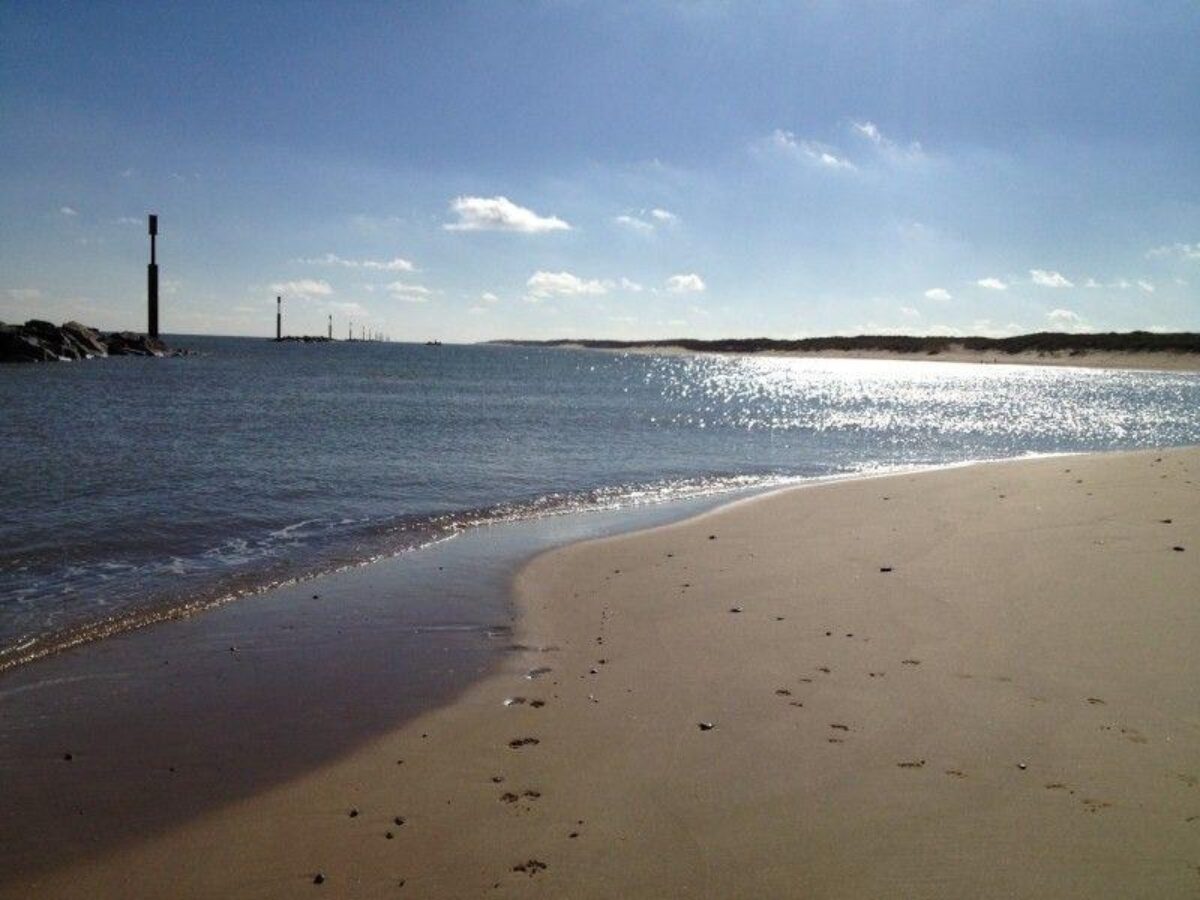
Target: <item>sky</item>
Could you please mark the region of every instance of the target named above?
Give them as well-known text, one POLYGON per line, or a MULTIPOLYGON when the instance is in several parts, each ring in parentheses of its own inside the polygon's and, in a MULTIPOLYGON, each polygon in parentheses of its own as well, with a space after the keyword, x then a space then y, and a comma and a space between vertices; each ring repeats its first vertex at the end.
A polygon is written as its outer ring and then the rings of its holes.
POLYGON ((1043 330, 1200 330, 1200 3, 1166 2, 643 2, 139 3, 0 0, 0 321, 76 319, 105 329, 145 329, 146 213, 157 212, 164 332, 272 336, 276 295, 283 296, 286 333, 368 328, 395 339, 787 337, 865 333, 1005 335, 1043 330))

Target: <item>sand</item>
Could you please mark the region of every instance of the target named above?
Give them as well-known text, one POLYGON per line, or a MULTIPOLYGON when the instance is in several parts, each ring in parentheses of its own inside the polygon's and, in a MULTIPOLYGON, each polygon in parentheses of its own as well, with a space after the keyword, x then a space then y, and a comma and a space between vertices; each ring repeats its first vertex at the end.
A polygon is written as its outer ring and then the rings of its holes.
POLYGON ((737 504, 678 525, 567 547, 536 558, 516 579, 522 649, 457 699, 331 765, 152 838, 28 881, 8 872, 0 894, 16 897, 970 897, 1197 897, 1200 884, 1200 449, 1018 461, 799 488, 737 504))
POLYGON ((1012 354, 971 350, 955 343, 937 354, 919 353, 904 353, 882 350, 822 350, 818 351, 766 350, 755 353, 731 353, 711 351, 695 351, 675 346, 638 346, 626 348, 592 348, 579 344, 560 345, 575 349, 614 353, 628 353, 659 356, 712 355, 757 356, 825 359, 924 362, 947 362, 998 365, 1025 365, 1161 371, 1200 371, 1200 354, 1165 352, 1086 351, 1075 354, 1066 351, 1052 352, 1024 352, 1012 354))

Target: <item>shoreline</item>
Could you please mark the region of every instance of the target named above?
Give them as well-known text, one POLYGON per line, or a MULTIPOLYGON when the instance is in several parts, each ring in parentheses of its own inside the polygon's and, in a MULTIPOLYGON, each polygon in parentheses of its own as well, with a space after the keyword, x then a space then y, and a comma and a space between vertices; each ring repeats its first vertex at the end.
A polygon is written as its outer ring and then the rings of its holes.
POLYGON ((309 889, 318 871, 333 892, 392 897, 401 881, 416 895, 725 896, 1192 896, 1200 869, 1200 713, 1189 689, 1200 677, 1192 651, 1200 622, 1189 586, 1200 582, 1200 449, 1190 448, 1015 460, 782 489, 671 525, 569 545, 534 557, 513 580, 521 607, 513 641, 526 647, 455 699, 321 769, 115 853, 0 887, 0 893, 288 896, 309 889))
POLYGON ((983 365, 1039 366, 1179 373, 1200 372, 1200 354, 1157 352, 1092 351, 1077 355, 1063 352, 1047 353, 1025 352, 1012 354, 971 350, 958 346, 934 354, 860 350, 822 350, 818 351, 786 350, 736 351, 694 350, 678 346, 635 346, 620 348, 590 347, 580 343, 563 343, 555 348, 596 352, 661 356, 730 356, 754 358, 767 358, 974 364, 983 365))

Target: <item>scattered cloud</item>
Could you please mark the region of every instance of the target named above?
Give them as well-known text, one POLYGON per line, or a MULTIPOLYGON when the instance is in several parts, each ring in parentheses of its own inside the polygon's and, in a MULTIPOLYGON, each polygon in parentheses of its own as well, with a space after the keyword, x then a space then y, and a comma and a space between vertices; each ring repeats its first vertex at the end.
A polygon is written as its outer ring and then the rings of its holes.
POLYGON ((1033 284, 1045 287, 1056 288, 1071 288, 1075 285, 1059 272, 1051 270, 1031 269, 1030 274, 1033 284))
POLYGON ((333 289, 327 281, 314 279, 301 279, 291 281, 274 283, 270 285, 271 290, 279 295, 291 295, 304 297, 327 296, 333 294, 333 289))
POLYGON ((630 214, 619 215, 613 219, 615 223, 636 232, 643 234, 652 234, 660 227, 674 226, 680 220, 677 215, 660 207, 647 210, 640 210, 636 215, 630 214))
POLYGON ((924 295, 927 299, 939 301, 948 301, 952 299, 951 293, 944 288, 938 287, 925 290, 924 295))
POLYGON ((412 284, 399 281, 394 281, 385 286, 387 290, 393 299, 411 303, 427 303, 435 292, 419 284, 412 284))
POLYGON ((25 302, 39 299, 43 296, 41 290, 34 288, 13 288, 7 290, 7 294, 13 299, 18 301, 25 302))
POLYGON ((355 301, 336 301, 328 304, 330 311, 346 316, 370 317, 366 309, 359 303, 355 301))
POLYGON ((998 278, 994 277, 987 277, 976 280, 976 285, 982 288, 990 290, 1001 291, 1007 290, 1008 286, 1005 282, 998 278))
POLYGON ((622 290, 635 293, 643 291, 644 289, 643 285, 637 282, 631 280, 623 276, 620 280, 619 285, 622 290))
POLYGON ((1195 260, 1200 260, 1200 242, 1194 243, 1175 243, 1154 248, 1146 252, 1146 258, 1152 258, 1177 257, 1182 259, 1195 260))
POLYGON ((1090 289, 1094 289, 1102 287, 1102 285, 1092 277, 1089 277, 1084 284, 1084 287, 1090 289))
POLYGON ((451 211, 458 216, 458 221, 444 224, 445 230, 458 231, 471 231, 492 230, 525 233, 539 233, 572 229, 567 222, 555 216, 542 216, 524 207, 519 206, 503 196, 490 197, 460 196, 451 203, 451 211))
POLYGON ((630 215, 620 215, 614 218, 615 223, 634 231, 645 234, 652 233, 655 229, 654 225, 649 222, 630 215))
POLYGON ((356 259, 345 258, 333 253, 327 253, 322 256, 313 258, 301 258, 296 261, 302 264, 339 266, 347 268, 380 271, 398 271, 411 272, 416 270, 411 261, 398 257, 388 260, 356 259))
POLYGON ((1154 293, 1156 289, 1154 284, 1144 280, 1138 280, 1137 285, 1143 292, 1150 293, 1154 293))
POLYGON ((884 136, 876 124, 869 121, 858 122, 851 120, 851 128, 859 136, 867 140, 880 151, 897 160, 904 160, 915 161, 924 157, 924 152, 920 143, 914 141, 907 145, 902 145, 884 136))
POLYGON ((876 125, 868 120, 863 122, 853 122, 851 123, 854 130, 875 144, 879 144, 883 142, 883 138, 881 133, 876 125))
POLYGON ((486 303, 494 303, 499 302, 499 297, 491 291, 481 293, 480 300, 486 303))
POLYGON ((768 139, 768 144, 775 150, 800 159, 824 169, 852 171, 857 167, 847 159, 837 155, 836 149, 815 141, 798 139, 793 133, 777 128, 768 139))
POLYGON ((63 205, 59 210, 60 214, 69 218, 77 217, 79 213, 76 209, 70 206, 63 205))
POLYGON ((538 300, 559 296, 599 295, 607 293, 611 286, 610 282, 592 279, 586 280, 566 271, 552 272, 538 270, 526 281, 530 298, 538 300))
POLYGON ((1077 313, 1069 309, 1055 308, 1047 313, 1046 317, 1052 326, 1067 331, 1082 331, 1087 329, 1087 325, 1077 313))
POLYGON ((707 286, 701 277, 694 273, 672 275, 666 281, 666 290, 671 293, 683 294, 688 293, 696 293, 705 291, 707 286))

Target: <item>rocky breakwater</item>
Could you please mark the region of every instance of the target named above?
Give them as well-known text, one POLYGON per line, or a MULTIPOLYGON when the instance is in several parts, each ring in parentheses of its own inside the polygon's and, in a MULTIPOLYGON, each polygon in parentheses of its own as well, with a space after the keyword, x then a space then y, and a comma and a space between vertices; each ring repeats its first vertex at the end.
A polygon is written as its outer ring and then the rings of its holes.
POLYGON ((30 320, 22 325, 0 323, 0 362, 33 362, 75 360, 111 356, 149 356, 158 357, 183 355, 183 351, 172 350, 158 338, 132 332, 104 333, 76 322, 66 322, 61 327, 42 320, 30 320))

